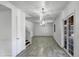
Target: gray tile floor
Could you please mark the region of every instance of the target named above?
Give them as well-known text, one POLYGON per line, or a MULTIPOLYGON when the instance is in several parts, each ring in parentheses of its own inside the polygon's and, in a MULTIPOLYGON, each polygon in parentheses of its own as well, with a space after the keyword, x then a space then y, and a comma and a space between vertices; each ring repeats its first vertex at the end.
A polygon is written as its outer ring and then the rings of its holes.
POLYGON ((69 57, 67 53, 57 44, 53 38, 54 37, 48 36, 35 36, 34 38, 33 36, 32 44, 33 45, 31 45, 20 53, 20 54, 17 55, 17 57, 69 57))

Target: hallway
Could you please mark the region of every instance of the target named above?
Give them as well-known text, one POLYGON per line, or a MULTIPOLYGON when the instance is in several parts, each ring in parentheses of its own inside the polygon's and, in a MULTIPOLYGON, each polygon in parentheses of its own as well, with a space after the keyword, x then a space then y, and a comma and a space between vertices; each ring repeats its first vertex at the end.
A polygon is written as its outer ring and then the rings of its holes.
POLYGON ((0 1, 0 57, 4 56, 15 57, 78 57, 79 55, 78 50, 79 52, 79 2, 75 1, 4 1, 0 1))
POLYGON ((29 46, 19 54, 18 53, 17 57, 69 57, 69 55, 58 45, 52 36, 35 36, 34 38, 33 36, 32 44, 29 46))

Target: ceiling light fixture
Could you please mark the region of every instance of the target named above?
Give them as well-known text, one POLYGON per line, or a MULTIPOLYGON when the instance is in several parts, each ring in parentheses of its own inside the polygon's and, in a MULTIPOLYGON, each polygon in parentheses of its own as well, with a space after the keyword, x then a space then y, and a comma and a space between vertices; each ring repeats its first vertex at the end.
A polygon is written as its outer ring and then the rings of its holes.
POLYGON ((40 14, 40 25, 42 25, 46 24, 44 17, 45 13, 45 8, 46 10, 45 5, 45 1, 42 1, 42 5, 41 3, 42 6, 40 14))
POLYGON ((43 7, 40 15, 40 25, 41 25, 45 24, 44 19, 44 9, 43 7))
POLYGON ((45 8, 43 7, 40 14, 40 25, 42 25, 46 24, 44 16, 45 14, 45 8))

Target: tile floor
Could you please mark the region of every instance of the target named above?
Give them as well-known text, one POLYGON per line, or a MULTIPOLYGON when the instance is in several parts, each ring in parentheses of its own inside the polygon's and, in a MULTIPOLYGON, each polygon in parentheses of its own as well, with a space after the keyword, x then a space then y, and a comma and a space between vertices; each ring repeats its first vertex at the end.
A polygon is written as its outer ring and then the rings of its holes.
POLYGON ((48 36, 35 36, 34 38, 33 36, 32 44, 24 50, 19 54, 18 53, 17 57, 69 57, 67 53, 59 46, 53 38, 54 37, 48 36))

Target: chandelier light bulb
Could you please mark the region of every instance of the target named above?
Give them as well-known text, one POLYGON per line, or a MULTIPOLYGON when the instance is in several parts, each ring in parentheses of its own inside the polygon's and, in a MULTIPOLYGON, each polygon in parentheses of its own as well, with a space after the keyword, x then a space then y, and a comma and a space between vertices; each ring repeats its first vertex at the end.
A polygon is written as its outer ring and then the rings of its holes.
POLYGON ((40 14, 40 25, 44 25, 45 23, 44 16, 46 11, 45 8, 46 10, 45 6, 45 2, 43 0, 42 5, 42 6, 40 14))

